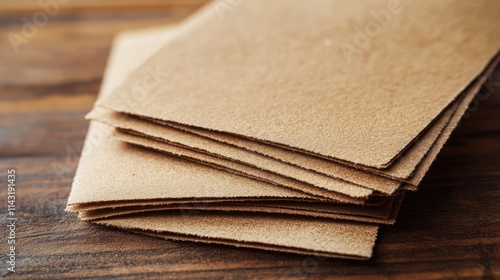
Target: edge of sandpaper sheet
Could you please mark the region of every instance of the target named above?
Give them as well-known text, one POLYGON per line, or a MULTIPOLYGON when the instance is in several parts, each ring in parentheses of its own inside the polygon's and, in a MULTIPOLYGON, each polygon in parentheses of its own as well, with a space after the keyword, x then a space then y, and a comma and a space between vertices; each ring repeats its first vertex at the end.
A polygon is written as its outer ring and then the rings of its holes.
MULTIPOLYGON (((179 235, 194 237, 201 242, 212 244, 214 240, 221 241, 230 241, 223 244, 236 246, 247 247, 258 244, 258 249, 264 249, 269 248, 273 250, 312 255, 322 255, 330 257, 343 257, 349 255, 354 258, 366 259, 371 257, 375 243, 378 229, 378 225, 344 221, 336 221, 320 218, 310 218, 304 219, 303 217, 274 214, 259 215, 251 213, 223 213, 208 211, 201 211, 199 215, 187 217, 167 211, 159 211, 161 212, 131 215, 127 215, 122 217, 97 220, 92 222, 99 224, 142 232, 168 233, 170 240, 179 235), (287 224, 285 232, 273 232, 268 235, 254 234, 258 232, 248 232, 240 227, 241 218, 259 223, 272 223, 271 228, 275 225, 283 227, 287 224), (304 232, 293 233, 297 237, 291 237, 286 232, 291 230, 308 231, 309 237, 321 235, 323 240, 314 239, 314 247, 304 248, 304 243, 308 243, 307 239, 300 238, 301 245, 290 241, 306 233, 304 232), (224 223, 220 225, 225 234, 210 232, 205 229, 207 225, 213 229, 213 222, 208 219, 220 216, 226 222, 231 222, 231 224, 224 223), (198 228, 179 228, 179 222, 173 224, 167 220, 180 218, 188 220, 195 219, 198 228), (364 236, 357 240, 359 245, 353 245, 353 243, 336 234, 347 235, 351 239, 358 234, 364 236), (282 240, 262 241, 274 237, 275 233, 289 238, 282 240), (331 246, 329 250, 323 247, 319 249, 318 244, 323 244, 331 246), (320 231, 314 232, 306 230, 309 226, 320 231), (329 235, 323 235, 328 227, 332 230, 329 235), (346 228, 347 232, 343 232, 338 226, 346 228), (303 222, 309 225, 304 228, 303 222), (331 242, 337 239, 338 244, 331 242), (356 229, 354 233, 348 229, 356 229), (339 249, 339 246, 348 248, 339 249), (349 254, 346 250, 352 251, 349 254)), ((253 223, 245 225, 254 227, 253 223)), ((217 231, 222 230, 217 225, 217 231)))
MULTIPOLYGON (((187 132, 199 135, 201 137, 205 137, 232 145, 273 158, 291 164, 297 165, 303 168, 309 169, 328 176, 345 180, 361 186, 369 187, 378 181, 367 182, 367 180, 361 181, 355 177, 366 176, 371 176, 383 181, 378 183, 381 186, 385 184, 395 184, 395 186, 388 189, 393 191, 412 174, 414 170, 406 175, 400 176, 387 170, 383 171, 369 168, 362 166, 346 165, 338 162, 320 158, 316 158, 311 155, 299 152, 292 151, 275 145, 269 145, 270 147, 277 148, 296 155, 305 156, 309 159, 320 160, 342 168, 349 169, 332 174, 335 172, 330 172, 315 170, 295 163, 289 160, 284 160, 278 156, 271 155, 268 153, 260 151, 256 149, 250 149, 243 144, 242 145, 238 145, 233 142, 227 142, 219 138, 214 137, 215 133, 205 130, 201 132, 202 129, 196 130, 190 127, 170 124, 172 123, 166 123, 166 124, 187 132), (350 177, 350 179, 341 177, 345 174, 339 174, 345 172, 350 172, 352 171, 356 171, 356 175, 350 177), (213 136, 209 136, 205 133, 208 133, 213 136)), ((459 101, 458 100, 453 103, 451 107, 442 112, 442 116, 438 119, 432 124, 437 126, 438 122, 443 124, 438 127, 444 127, 452 115, 458 105, 459 101)), ((429 143, 424 150, 428 151, 435 141, 439 133, 436 133, 436 137, 431 141, 428 141, 429 143)), ((415 147, 411 147, 397 160, 405 160, 401 157, 409 157, 408 153, 412 148, 416 150, 418 149, 415 147)), ((412 146, 421 145, 418 140, 412 146)), ((246 139, 240 137, 232 136, 233 137, 246 141, 246 139)), ((433 127, 432 127, 424 133, 430 133, 433 127)), ((421 161, 425 154, 419 157, 421 161)), ((376 190, 386 192, 382 189, 374 189, 376 190)), ((150 119, 150 121, 158 122, 159 121, 150 119)), ((390 169, 395 167, 393 164, 390 169)), ((415 167, 419 164, 416 162, 415 167)), ((261 144, 265 146, 269 144, 261 144)), ((420 139, 424 137, 423 134, 420 139)), ((423 149, 419 147, 418 150, 423 149)))
POLYGON ((217 155, 210 155, 191 150, 186 147, 181 147, 164 142, 160 139, 157 140, 150 137, 145 137, 141 134, 133 131, 125 131, 121 129, 117 129, 113 135, 117 139, 128 143, 157 151, 163 153, 171 154, 192 160, 197 163, 209 166, 225 172, 230 172, 253 179, 304 192, 308 194, 319 196, 326 198, 344 202, 360 203, 366 197, 372 196, 373 192, 367 196, 355 197, 342 193, 320 187, 294 178, 290 178, 284 175, 253 166, 249 166, 240 162, 230 161, 232 160, 220 157, 221 159, 229 161, 231 164, 244 165, 243 167, 247 169, 254 169, 258 172, 271 173, 275 179, 270 179, 270 176, 263 177, 258 177, 258 175, 252 175, 247 172, 214 163, 213 161, 208 161, 197 158, 178 153, 172 151, 172 148, 186 150, 193 153, 200 154, 207 157, 217 157, 217 155), (291 181, 292 185, 291 184, 278 181, 284 181, 280 177, 284 177, 284 180, 291 181), (171 150, 165 146, 172 146, 171 150))
MULTIPOLYGON (((217 239, 203 238, 195 236, 184 235, 172 233, 158 232, 136 229, 129 229, 118 226, 113 227, 139 234, 146 235, 152 237, 165 239, 175 241, 189 242, 222 245, 240 248, 246 248, 270 251, 276 251, 280 252, 304 255, 314 255, 323 257, 348 259, 357 260, 365 260, 370 257, 361 257, 350 255, 345 255, 341 254, 316 252, 312 253, 309 251, 286 247, 275 246, 263 244, 246 242, 242 243, 228 239, 217 239)), ((104 222, 96 222, 100 225, 111 226, 104 222)))
POLYGON ((417 168, 414 175, 414 180, 410 183, 406 183, 400 188, 404 190, 416 191, 420 183, 443 147, 451 136, 464 114, 467 112, 469 105, 474 99, 481 89, 484 83, 493 73, 500 63, 500 53, 494 59, 488 66, 485 72, 479 79, 477 86, 477 90, 473 90, 474 94, 465 97, 462 103, 457 109, 448 123, 441 133, 433 146, 426 155, 417 168))
POLYGON ((404 193, 400 193, 385 205, 370 207, 365 207, 345 205, 339 205, 340 208, 335 209, 336 205, 332 205, 328 208, 318 210, 322 206, 313 204, 311 209, 307 202, 300 203, 284 204, 279 202, 270 204, 264 203, 249 203, 244 201, 233 203, 195 203, 172 205, 130 205, 114 208, 109 208, 79 212, 80 219, 85 220, 93 220, 118 216, 136 213, 169 210, 177 210, 186 215, 196 214, 196 212, 201 210, 241 212, 253 212, 297 215, 326 218, 357 221, 362 222, 374 223, 393 224, 400 206, 404 197, 404 193))
MULTIPOLYGON (((252 176, 249 172, 269 172, 276 176, 280 176, 280 178, 275 177, 274 182, 280 184, 279 181, 288 180, 298 181, 307 184, 316 189, 317 192, 307 191, 312 194, 323 195, 317 191, 325 191, 337 193, 354 197, 364 197, 371 194, 375 188, 360 185, 343 179, 339 177, 333 177, 326 174, 319 173, 295 164, 291 164, 272 157, 270 157, 215 140, 195 135, 195 137, 205 138, 201 141, 215 142, 216 145, 227 145, 233 149, 254 156, 254 163, 250 163, 241 159, 230 158, 230 155, 221 155, 217 153, 190 147, 180 142, 173 142, 167 139, 157 137, 160 133, 154 135, 146 134, 157 127, 160 129, 173 129, 182 134, 191 133, 173 128, 168 128, 131 116, 118 114, 103 108, 95 107, 86 117, 113 126, 119 130, 115 135, 116 139, 149 148, 159 149, 165 152, 183 157, 188 157, 202 164, 213 166, 219 166, 227 171, 237 171, 252 176), (271 165, 273 169, 255 165, 259 163, 259 156, 264 160, 273 161, 276 163, 271 165), (240 165, 239 170, 227 165, 240 165), (149 128, 137 127, 141 122, 149 128), (319 182, 329 181, 328 186, 319 182), (230 163, 215 163, 218 161, 225 161, 230 163), (293 168, 301 173, 292 172, 293 168), (181 155, 179 149, 185 150, 181 155), (135 125, 126 125, 127 122, 135 125), (186 156, 186 152, 192 155, 186 156), (247 170, 242 172, 241 168, 247 170), (134 136, 134 140, 129 138, 134 136), (277 163, 280 167, 276 166, 277 163)), ((389 191, 380 191, 387 194, 393 193, 395 189, 389 191)))
MULTIPOLYGON (((334 164, 341 168, 352 169, 343 172, 350 172, 354 170, 359 173, 353 177, 358 177, 366 174, 371 175, 378 175, 374 178, 385 181, 378 183, 380 189, 373 189, 391 194, 399 186, 400 182, 403 182, 411 176, 418 162, 415 163, 410 172, 402 173, 398 170, 392 171, 396 166, 393 165, 388 168, 383 170, 366 167, 365 166, 344 164, 340 162, 315 156, 310 154, 292 150, 268 143, 264 143, 256 141, 252 141, 243 137, 228 134, 221 131, 220 136, 215 136, 219 133, 205 129, 192 127, 164 121, 156 119, 123 113, 118 113, 124 115, 129 115, 133 118, 139 119, 165 126, 204 138, 240 148, 293 165, 324 175, 338 179, 347 181, 357 185, 369 188, 373 188, 367 185, 373 185, 374 181, 369 183, 355 180, 358 178, 351 179, 343 178, 343 174, 333 174, 311 168, 304 167, 303 165, 294 163, 290 160, 286 160, 276 155, 270 155, 269 153, 247 147, 248 143, 253 142, 258 145, 262 145, 283 150, 285 152, 306 157, 311 160, 320 160, 326 163, 334 164), (246 142, 243 144, 235 144, 235 139, 231 142, 220 137, 230 137, 246 142), (391 191, 384 190, 383 186, 388 184, 395 185, 390 188, 391 191)), ((425 135, 427 132, 432 133, 431 129, 441 130, 446 124, 451 117, 461 99, 461 97, 448 106, 425 132, 416 140, 412 144, 398 159, 399 161, 403 157, 414 157, 407 154, 422 149, 427 151, 432 145, 436 139, 439 133, 435 133, 436 137, 425 135), (425 136, 429 137, 424 148, 419 147, 422 145, 417 141, 425 136), (439 129, 432 126, 438 125, 439 129)), ((422 159, 425 153, 415 158, 422 159)), ((169 140, 166 136, 162 139, 169 140)), ((91 112, 88 116, 93 116, 91 112)))
MULTIPOLYGON (((269 251, 277 251, 286 253, 290 253, 304 255, 311 255, 311 252, 287 247, 283 247, 254 243, 244 243, 244 245, 240 243, 229 240, 215 239, 207 239, 211 243, 221 245, 225 245, 237 247, 243 247, 253 249, 257 249, 269 251)), ((359 257, 350 255, 334 254, 328 254, 320 252, 314 252, 313 255, 325 257, 336 258, 340 258, 356 260, 364 260, 368 258, 363 257, 359 257)), ((173 235, 169 235, 165 233, 155 233, 143 232, 141 233, 153 237, 168 239, 173 238, 173 235)), ((178 236, 173 239, 178 240, 193 242, 200 242, 207 243, 201 240, 197 240, 194 237, 188 240, 187 236, 178 236)))
POLYGON ((68 204, 65 211, 71 212, 75 212, 95 210, 106 208, 117 208, 132 205, 150 206, 153 205, 169 205, 193 203, 203 203, 226 202, 239 202, 243 201, 247 202, 258 201, 267 201, 271 202, 286 201, 314 202, 318 201, 321 202, 323 200, 282 198, 275 198, 265 197, 261 198, 249 197, 245 198, 242 197, 238 198, 226 198, 204 199, 193 198, 177 199, 162 199, 164 198, 153 199, 120 200, 110 201, 100 201, 85 203, 68 204))
MULTIPOLYGON (((145 135, 146 132, 139 128, 129 129, 132 126, 120 125, 116 120, 112 121, 111 119, 118 119, 112 116, 110 111, 108 117, 104 118, 101 116, 107 109, 96 108, 86 117, 115 126, 119 129, 115 136, 119 140, 149 148, 159 149, 170 154, 189 158, 201 163, 217 168, 218 164, 209 159, 195 159, 172 151, 172 149, 189 149, 189 147, 180 144, 176 144, 164 139, 149 135, 145 135), (148 144, 143 142, 148 140, 148 144), (150 141, 158 142, 156 144, 150 141), (131 139, 132 136, 136 139, 131 139), (161 148, 156 145, 161 145, 161 148)), ((231 164, 244 164, 249 168, 253 168, 261 172, 272 172, 279 176, 288 177, 282 173, 276 173, 279 171, 270 171, 261 166, 254 166, 250 164, 209 152, 205 152, 197 149, 190 149, 192 154, 192 152, 204 154, 204 157, 216 157, 217 160, 223 159, 231 161, 231 164)), ((311 176, 317 175, 332 177, 332 180, 341 180, 359 186, 357 182, 353 182, 350 180, 341 178, 340 176, 334 176, 313 170, 288 162, 283 161, 278 158, 270 157, 275 160, 280 160, 279 163, 292 165, 312 173, 311 176)), ((391 194, 402 184, 399 181, 393 188, 385 189, 383 184, 375 186, 361 185, 363 187, 382 192, 382 193, 391 194), (377 187, 382 185, 382 189, 377 187)), ((136 121, 142 121, 133 116, 122 116, 125 121, 133 119, 136 121)), ((231 172, 236 170, 226 165, 222 165, 223 170, 231 172)), ((317 184, 301 180, 302 182, 310 184, 319 189, 317 184)), ((259 154, 259 156, 269 156, 261 153, 247 150, 247 152, 251 152, 259 154)), ((255 177, 238 169, 238 173, 242 172, 250 176, 255 179, 255 177)), ((363 172, 365 171, 357 170, 351 168, 352 172, 363 172)), ((322 194, 308 191, 308 193, 318 195, 322 194)), ((373 174, 370 174, 375 178, 380 178, 373 174)), ((216 141, 218 140, 208 139, 211 141, 216 141)), ((150 122, 145 124, 153 125, 150 122)), ((226 145, 232 144, 222 143, 226 145)), ((331 164, 339 164, 331 162, 331 164)))

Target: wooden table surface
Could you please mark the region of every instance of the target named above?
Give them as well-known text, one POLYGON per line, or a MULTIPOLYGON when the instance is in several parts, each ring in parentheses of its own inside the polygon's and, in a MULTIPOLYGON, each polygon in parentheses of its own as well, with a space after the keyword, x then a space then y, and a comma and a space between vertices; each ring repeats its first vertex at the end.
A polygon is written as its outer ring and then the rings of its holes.
POLYGON ((75 215, 64 211, 71 184, 88 124, 83 117, 92 106, 99 88, 113 34, 121 30, 167 24, 181 20, 201 5, 203 1, 171 0, 121 1, 75 0, 59 6, 56 15, 49 17, 47 24, 30 33, 28 29, 16 55, 8 36, 9 32, 23 34, 23 17, 30 20, 42 9, 35 0, 3 0, 0 4, 0 170, 2 181, 0 191, 0 218, 2 229, 0 243, 0 277, 21 279, 92 278, 122 277, 127 278, 225 278, 232 279, 261 278, 320 278, 335 277, 347 279, 428 279, 453 278, 492 279, 500 277, 500 68, 483 89, 481 95, 440 155, 417 193, 409 193, 395 225, 381 227, 373 259, 369 261, 351 261, 319 258, 214 245, 167 241, 94 225, 79 221, 75 215), (16 216, 18 220, 16 231, 16 273, 7 273, 7 178, 9 168, 17 168, 16 216))

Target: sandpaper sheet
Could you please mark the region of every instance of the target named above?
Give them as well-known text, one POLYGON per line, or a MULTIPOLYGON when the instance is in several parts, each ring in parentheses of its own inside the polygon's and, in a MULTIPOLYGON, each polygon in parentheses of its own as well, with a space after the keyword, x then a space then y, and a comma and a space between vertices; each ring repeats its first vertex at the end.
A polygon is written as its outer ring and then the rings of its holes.
MULTIPOLYGON (((169 160, 163 155, 137 148, 133 150, 129 145, 110 138, 111 127, 91 122, 82 154, 68 202, 68 206, 90 203, 122 200, 127 201, 168 198, 216 198, 220 195, 231 198, 241 198, 237 185, 243 185, 245 196, 260 197, 272 197, 311 198, 306 195, 280 187, 205 167, 173 157, 169 160)), ((354 258, 367 258, 371 256, 377 232, 378 226, 358 223, 333 220, 302 218, 289 215, 226 213, 205 213, 191 216, 187 220, 185 215, 169 214, 165 212, 160 212, 99 220, 102 224, 142 231, 171 238, 185 239, 290 252, 354 258), (267 233, 263 236, 262 229, 267 233)), ((141 32, 117 38, 115 42, 101 90, 102 94, 125 79, 125 75, 134 65, 133 61, 139 62, 142 57, 135 54, 137 46, 142 48, 144 57, 151 50, 147 47, 159 43, 156 38, 151 38, 141 32), (131 41, 137 44, 127 44, 131 41)))
POLYGON ((167 199, 163 198, 155 199, 140 199, 111 201, 104 201, 81 203, 72 204, 67 206, 66 211, 73 212, 90 211, 111 208, 116 208, 134 206, 146 207, 147 206, 169 205, 188 204, 225 203, 237 203, 241 202, 250 203, 273 203, 277 202, 284 203, 293 203, 302 202, 300 203, 321 202, 347 204, 369 206, 380 206, 386 204, 389 200, 393 199, 393 196, 381 196, 375 195, 360 203, 344 202, 318 198, 281 198, 269 197, 247 198, 215 198, 210 199, 206 198, 202 199, 194 199, 190 198, 186 199, 167 199))
MULTIPOLYGON (((304 185, 308 188, 302 190, 313 194, 312 189, 321 189, 353 197, 366 197, 373 194, 373 190, 347 181, 332 177, 269 157, 214 140, 190 134, 167 126, 163 126, 132 117, 123 117, 106 109, 94 108, 87 116, 88 118, 106 123, 124 129, 133 131, 165 142, 160 143, 146 139, 147 137, 136 138, 136 143, 144 146, 158 149, 178 155, 193 158, 203 163, 221 166, 231 170, 235 170, 262 178, 268 178, 275 183, 288 184, 283 180, 290 181, 287 186, 301 189, 300 184, 304 185), (261 174, 266 171, 272 173, 273 176, 261 174)), ((123 138, 127 136, 119 136, 123 138)))
MULTIPOLYGON (((359 187, 342 181, 337 183, 338 180, 333 180, 326 185, 319 184, 317 181, 301 181, 296 177, 303 178, 292 172, 294 169, 301 171, 303 169, 294 168, 290 169, 286 169, 291 176, 282 176, 281 174, 243 163, 243 162, 225 158, 219 155, 212 155, 196 151, 184 146, 173 145, 162 140, 155 140, 148 138, 151 136, 139 135, 135 133, 128 133, 120 131, 115 131, 114 135, 117 139, 125 142, 142 146, 189 159, 216 168, 229 172, 285 187, 301 191, 306 193, 336 200, 347 200, 351 197, 365 197, 374 193, 371 191, 365 191, 366 187, 358 191, 359 187), (344 186, 348 190, 339 189, 344 186), (335 186, 335 183, 340 186, 335 186)), ((319 178, 324 180, 329 178, 319 178)), ((273 164, 272 167, 277 167, 273 164)))
POLYGON ((94 147, 87 157, 82 157, 72 186, 72 190, 68 201, 69 205, 83 203, 105 201, 153 199, 163 198, 168 199, 180 199, 227 198, 231 199, 238 198, 274 197, 291 198, 311 198, 311 195, 225 172, 177 158, 159 154, 140 148, 128 147, 125 143, 112 139, 111 135, 107 135, 99 145, 94 147))
MULTIPOLYGON (((287 149, 277 145, 255 141, 229 134, 223 133, 167 122, 150 119, 140 118, 136 118, 144 121, 148 121, 166 126, 198 136, 204 137, 241 148, 291 164, 319 173, 336 178, 340 178, 358 185, 370 188, 373 187, 384 192, 391 192, 395 190, 406 177, 395 176, 393 169, 398 172, 399 168, 392 168, 397 164, 393 164, 385 169, 376 169, 358 165, 342 163, 294 150, 287 149), (373 176, 372 172, 381 176, 373 176)), ((395 163, 413 154, 416 150, 421 151, 426 145, 431 146, 430 142, 423 138, 432 130, 436 130, 440 125, 444 125, 451 115, 455 106, 456 101, 452 107, 444 111, 437 122, 416 141, 403 153, 398 158, 395 163)), ((117 118, 118 114, 113 112, 108 118, 117 118)), ((165 140, 168 140, 169 134, 165 133, 165 140)), ((88 116, 94 116, 93 111, 88 116)), ((411 170, 407 170, 409 177, 411 170)), ((123 117, 119 117, 122 122, 123 117)))
POLYGON ((196 215, 188 216, 169 211, 138 214, 99 220, 95 223, 138 231, 147 231, 156 235, 166 233, 166 238, 185 240, 181 237, 190 237, 192 241, 226 244, 236 246, 255 248, 314 255, 321 255, 329 257, 358 258, 365 259, 370 257, 374 246, 378 227, 376 225, 359 223, 343 222, 335 220, 296 216, 247 213, 215 212, 208 212, 202 211, 196 215))
POLYGON ((211 203, 166 204, 150 205, 145 206, 133 205, 84 211, 79 211, 79 218, 83 220, 92 220, 136 213, 166 210, 176 210, 186 215, 196 215, 201 210, 270 213, 296 215, 355 221, 382 224, 393 224, 403 200, 403 194, 401 194, 381 205, 369 207, 343 204, 295 202, 271 202, 262 201, 249 203, 245 201, 238 203, 229 203, 225 202, 211 203))
POLYGON ((233 201, 217 201, 175 202, 176 203, 158 201, 158 203, 146 202, 130 202, 125 204, 109 206, 105 208, 98 208, 79 210, 80 214, 85 213, 85 217, 94 219, 103 217, 103 215, 108 216, 128 213, 149 211, 159 209, 177 209, 188 212, 191 210, 204 209, 222 210, 227 209, 236 209, 241 206, 241 211, 246 211, 250 209, 254 211, 269 212, 273 213, 268 209, 287 209, 300 210, 318 213, 325 213, 346 214, 354 216, 360 216, 380 218, 388 218, 393 208, 394 204, 398 205, 403 198, 403 193, 399 193, 397 196, 390 197, 380 204, 376 205, 359 205, 314 201, 285 200, 233 201), (227 208, 229 207, 237 207, 235 208, 227 208))
MULTIPOLYGON (((344 180, 330 179, 323 174, 318 174, 313 170, 306 167, 307 171, 297 172, 300 162, 291 168, 287 163, 259 155, 243 149, 238 149, 232 146, 206 139, 191 140, 194 136, 171 128, 157 125, 143 120, 128 116, 122 116, 96 107, 88 116, 93 119, 99 120, 121 128, 134 131, 140 134, 148 134, 140 137, 118 133, 117 138, 123 141, 157 149, 184 157, 195 158, 204 164, 215 165, 230 170, 240 172, 254 178, 261 178, 265 181, 269 181, 290 187, 294 189, 301 189, 307 193, 323 195, 311 190, 311 186, 306 185, 307 189, 302 188, 298 183, 303 182, 315 186, 325 187, 328 189, 343 192, 342 188, 350 185, 345 181, 363 181, 365 187, 389 194, 393 193, 401 184, 401 182, 389 180, 366 172, 344 166, 334 162, 326 162, 322 159, 304 155, 309 164, 321 162, 323 166, 332 166, 337 170, 344 171, 334 175, 338 178, 347 175, 350 179, 344 180), (169 139, 162 138, 154 141, 145 137, 155 138, 166 137, 169 139), (325 179, 329 184, 323 183, 325 179), (272 173, 266 172, 266 168, 272 173)), ((298 158, 293 152, 288 152, 291 157, 298 158)), ((450 116, 454 112, 450 109, 446 117, 450 116)), ((422 146, 414 150, 422 151, 422 146)), ((440 136, 437 131, 435 137, 440 136)), ((354 190, 358 187, 354 185, 354 190)), ((281 148, 271 147, 277 149, 281 148)))
POLYGON ((244 2, 222 22, 209 6, 186 22, 174 37, 144 64, 130 75, 129 79, 99 104, 112 110, 235 134, 357 164, 380 168, 389 166, 477 76, 497 52, 500 44, 499 16, 500 2, 494 0, 472 1, 407 1, 390 25, 386 26, 382 35, 371 38, 369 50, 349 60, 340 48, 324 46, 325 37, 339 43, 351 42, 353 37, 353 24, 362 24, 372 19, 370 11, 387 7, 387 1, 378 0, 361 2, 320 0, 312 2, 304 1, 271 1, 258 0, 244 2), (151 78, 151 68, 161 72, 161 78, 155 86, 146 90, 143 82, 151 78))
MULTIPOLYGON (((259 201, 275 202, 279 201, 294 202, 318 202, 323 200, 308 198, 269 198, 266 197, 262 198, 226 198, 206 199, 208 198, 200 199, 166 199, 162 198, 156 199, 138 199, 128 200, 106 201, 102 201, 72 204, 67 206, 66 211, 73 212, 90 211, 108 208, 116 208, 132 206, 145 206, 168 205, 173 205, 193 203, 198 203, 202 204, 206 203, 239 202, 244 201, 249 203, 259 201)), ((371 206, 380 205, 386 203, 385 198, 384 201, 376 201, 376 203, 368 203, 362 204, 371 206)))
MULTIPOLYGON (((250 140, 225 133, 219 133, 209 130, 169 123, 161 123, 167 125, 181 130, 229 144, 275 158, 285 162, 300 166, 335 178, 340 178, 359 185, 368 187, 370 186, 374 187, 378 190, 387 191, 393 190, 399 186, 400 181, 406 180, 411 177, 416 167, 425 155, 447 123, 461 101, 457 100, 447 108, 431 127, 427 130, 402 153, 398 157, 389 167, 382 169, 371 168, 359 165, 348 164, 322 158, 298 151, 295 151, 275 145, 250 140), (373 177, 371 173, 374 173, 381 176, 373 177)), ((466 91, 463 95, 474 94, 476 93, 466 91)))
MULTIPOLYGON (((188 156, 184 154, 189 153, 191 158, 195 157, 200 161, 208 164, 212 163, 233 170, 238 170, 248 174, 254 174, 268 171, 318 187, 351 195, 359 195, 352 192, 363 191, 359 186, 379 191, 384 193, 391 194, 401 185, 400 181, 392 180, 334 162, 269 145, 266 147, 265 151, 259 150, 257 154, 247 149, 248 146, 260 146, 267 145, 251 141, 246 141, 246 147, 238 147, 182 131, 168 126, 164 126, 131 116, 125 116, 100 108, 94 108, 86 117, 106 123, 122 129, 164 142, 159 144, 146 140, 149 143, 142 143, 143 146, 156 148, 179 155, 188 156), (282 154, 285 158, 267 157, 262 153, 268 155, 274 153, 282 154), (314 170, 315 165, 320 171, 314 170), (186 151, 189 147, 193 151, 186 151), (153 147, 158 144, 162 147, 153 147), (241 166, 246 163, 247 167, 241 166)), ((422 148, 428 148, 418 142, 418 147, 414 150, 426 151, 422 148)), ((119 139, 123 141, 132 142, 131 140, 119 135, 119 139)), ((454 111, 450 110, 445 116, 449 117, 454 111)), ((142 140, 136 139, 135 144, 142 144, 136 142, 142 140)), ((282 179, 275 176, 275 180, 282 179)), ((440 134, 436 131, 436 137, 440 134)), ((266 178, 264 174, 259 176, 266 178)))
POLYGON ((484 72, 478 79, 476 83, 472 84, 469 93, 464 98, 460 105, 455 112, 450 120, 437 139, 432 147, 419 164, 411 177, 407 180, 407 184, 403 185, 403 187, 407 185, 409 190, 416 190, 435 159, 436 159, 439 153, 466 112, 469 106, 476 96, 483 84, 494 71, 500 62, 500 56, 496 56, 484 72))
MULTIPOLYGON (((256 173, 269 168, 275 173, 283 175, 296 175, 293 169, 287 168, 286 162, 295 161, 296 166, 304 165, 310 171, 299 178, 304 182, 312 183, 308 178, 315 176, 314 166, 324 170, 325 168, 330 171, 328 175, 351 182, 360 183, 364 186, 382 192, 391 194, 400 186, 401 182, 382 178, 366 171, 347 166, 334 162, 277 147, 226 135, 220 136, 216 133, 207 130, 183 128, 178 130, 168 126, 155 124, 132 116, 125 116, 100 108, 96 108, 87 116, 93 119, 103 121, 120 128, 134 131, 153 138, 160 138, 168 143, 156 143, 146 139, 128 139, 123 135, 119 137, 121 140, 182 155, 178 150, 189 147, 195 151, 190 151, 191 155, 197 151, 209 154, 207 155, 198 154, 198 159, 205 162, 213 163, 218 162, 219 166, 225 166, 230 169, 235 169, 233 165, 243 163, 256 167, 256 173), (260 154, 271 155, 280 161, 274 161, 261 155, 256 155, 247 149, 251 146, 253 151, 257 150, 260 154), (223 138, 222 142, 232 139, 231 145, 221 143, 220 138, 223 138), (186 129, 190 132, 195 131, 196 134, 182 133, 182 129, 186 129), (211 140, 200 137, 200 135, 219 140, 215 142, 211 140), (224 158, 230 159, 237 162, 224 162, 224 158), (245 149, 238 149, 234 146, 239 146, 245 149)), ((417 176, 413 176, 405 181, 416 186, 423 177, 430 164, 419 165, 429 150, 440 136, 442 131, 449 123, 452 116, 461 116, 497 63, 496 59, 487 69, 461 96, 461 98, 448 109, 443 114, 433 126, 425 133, 403 154, 397 160, 387 171, 386 177, 404 173, 408 176, 417 169, 417 176)), ((248 169, 236 168, 242 172, 249 174, 248 169)), ((342 186, 337 180, 331 180, 334 184, 342 186)), ((450 124, 454 128, 454 124, 450 124)))

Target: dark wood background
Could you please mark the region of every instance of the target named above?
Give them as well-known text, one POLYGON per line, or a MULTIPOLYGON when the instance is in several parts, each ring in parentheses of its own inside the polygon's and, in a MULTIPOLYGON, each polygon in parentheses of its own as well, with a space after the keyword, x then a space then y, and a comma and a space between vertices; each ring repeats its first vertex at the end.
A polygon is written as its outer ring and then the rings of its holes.
POLYGON ((88 123, 82 118, 91 107, 99 88, 113 34, 121 30, 172 23, 184 18, 201 5, 203 1, 171 0, 121 1, 75 0, 61 6, 57 14, 15 53, 7 36, 8 32, 22 33, 23 17, 30 19, 41 9, 35 0, 2 0, 0 7, 0 170, 2 181, 0 191, 0 216, 2 231, 0 242, 0 277, 21 279, 90 278, 107 278, 120 276, 124 278, 225 278, 232 279, 261 278, 319 278, 336 277, 346 279, 434 279, 449 278, 493 279, 500 277, 500 70, 493 76, 463 122, 444 149, 417 193, 408 194, 396 225, 381 227, 374 258, 369 261, 346 261, 212 245, 166 241, 85 223, 64 211, 88 123), (7 274, 6 187, 7 168, 16 167, 18 175, 17 188, 17 274, 7 274))

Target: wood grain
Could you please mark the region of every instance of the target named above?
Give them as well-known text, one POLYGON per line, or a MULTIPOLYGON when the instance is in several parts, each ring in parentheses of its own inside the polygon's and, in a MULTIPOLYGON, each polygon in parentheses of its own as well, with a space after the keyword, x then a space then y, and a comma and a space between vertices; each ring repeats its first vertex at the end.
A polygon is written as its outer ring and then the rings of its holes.
MULTIPOLYGON (((7 250, 6 231, 2 231, 0 242, 0 275, 7 278, 24 279, 80 279, 86 277, 97 279, 117 277, 130 278, 225 278, 229 279, 276 278, 403 279, 453 279, 458 278, 493 279, 500 278, 500 70, 482 91, 481 97, 446 146, 423 183, 420 191, 407 196, 396 225, 382 227, 373 259, 367 262, 336 260, 221 246, 167 241, 84 223, 64 210, 88 123, 82 118, 92 105, 99 88, 113 34, 121 30, 171 23, 183 19, 200 5, 201 1, 143 1, 78 1, 65 7, 15 54, 5 34, 22 30, 22 16, 30 17, 37 10, 36 1, 2 1, 0 11, 0 124, 0 172, 2 178, 6 178, 8 168, 17 167, 18 247, 17 271, 15 275, 7 273, 5 263, 7 250)), ((6 222, 6 180, 0 188, 0 219, 3 229, 6 222)))

